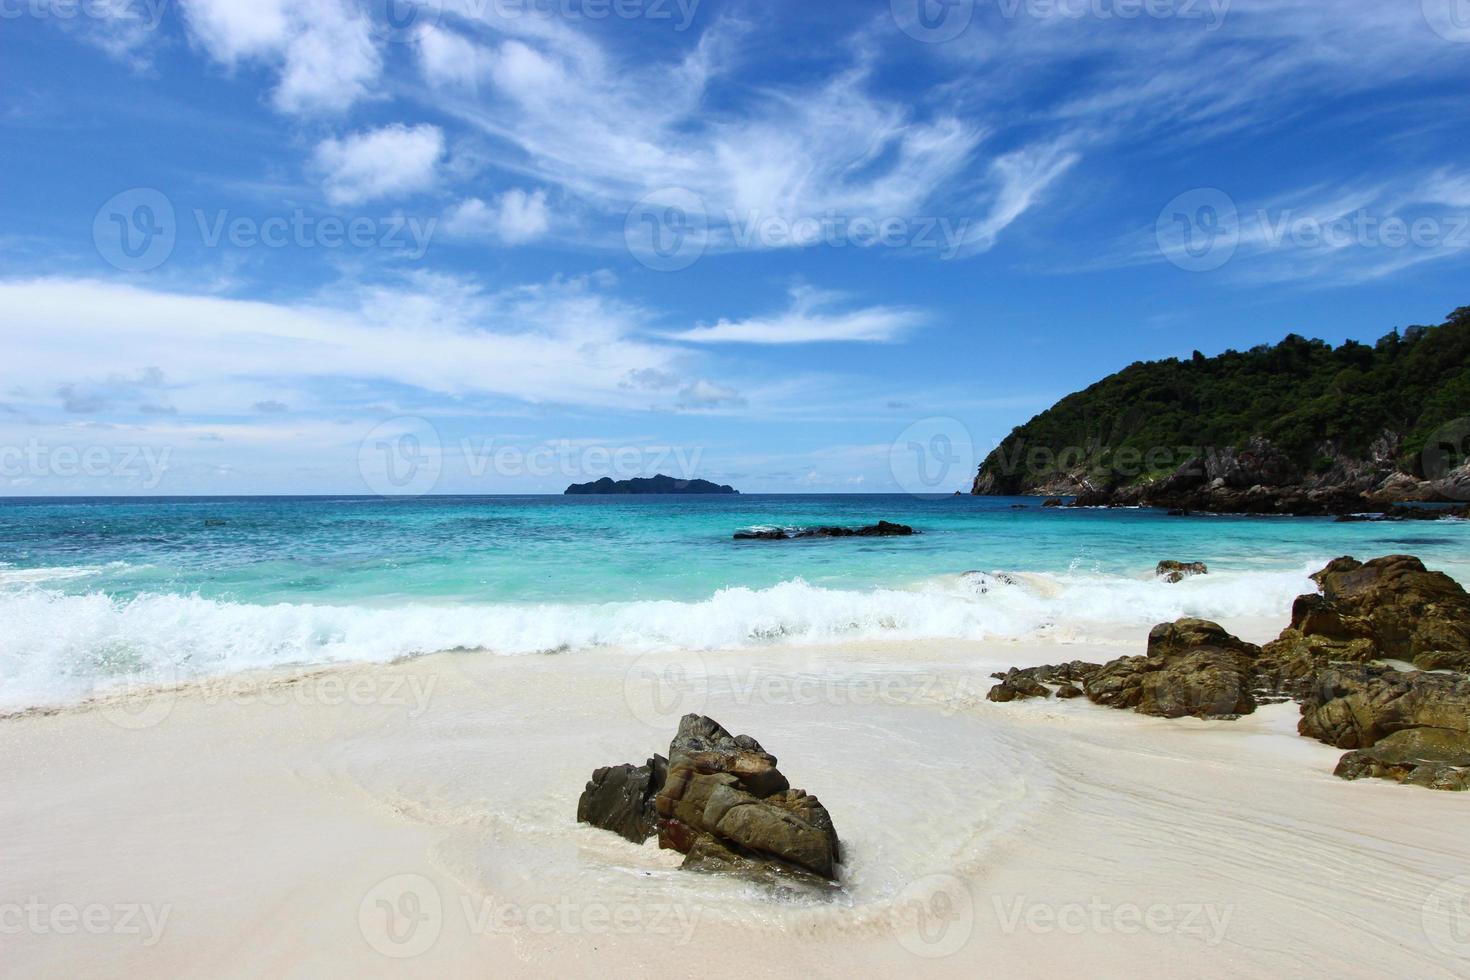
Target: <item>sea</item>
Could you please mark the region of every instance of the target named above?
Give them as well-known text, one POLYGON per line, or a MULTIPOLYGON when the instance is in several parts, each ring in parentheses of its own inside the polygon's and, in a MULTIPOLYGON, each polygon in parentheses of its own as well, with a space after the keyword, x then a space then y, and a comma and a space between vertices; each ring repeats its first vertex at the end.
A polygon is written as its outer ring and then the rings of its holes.
POLYGON ((1314 588, 1307 576, 1334 557, 1410 553, 1470 583, 1470 521, 1340 523, 1327 518, 1171 516, 1150 509, 1045 509, 1037 498, 884 495, 566 496, 96 498, 0 498, 0 709, 73 703, 118 685, 164 683, 283 666, 390 660, 446 651, 505 656, 568 655, 593 648, 710 650, 875 640, 1074 641, 1192 615, 1218 620, 1268 616, 1287 622, 1293 597, 1314 588), (912 525, 914 537, 735 541, 737 530, 766 527, 863 526, 883 519, 912 525), (1209 574, 1169 585, 1154 574, 1161 558, 1207 562, 1209 574))

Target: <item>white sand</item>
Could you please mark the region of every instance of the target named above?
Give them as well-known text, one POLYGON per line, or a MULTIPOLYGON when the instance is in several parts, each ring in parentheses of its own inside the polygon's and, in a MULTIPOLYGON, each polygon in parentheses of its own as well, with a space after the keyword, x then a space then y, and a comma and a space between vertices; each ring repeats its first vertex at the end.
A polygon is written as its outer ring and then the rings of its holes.
MULTIPOLYGON (((1465 796, 1332 777, 1338 751, 1295 735, 1295 706, 1272 706, 1236 723, 1157 720, 1077 702, 986 703, 990 671, 1014 664, 1108 658, 1141 646, 929 644, 635 656, 609 651, 534 658, 444 654, 386 666, 242 679, 0 721, 0 956, 5 976, 790 976, 813 975, 1063 976, 1470 976, 1470 921, 1436 904, 1470 868, 1465 796), (846 894, 820 908, 772 898, 734 881, 674 871, 680 857, 575 824, 575 802, 592 768, 664 752, 679 715, 692 709, 761 739, 793 782, 826 802, 846 845, 846 894)), ((1226 624, 1257 639, 1266 624, 1226 624)))

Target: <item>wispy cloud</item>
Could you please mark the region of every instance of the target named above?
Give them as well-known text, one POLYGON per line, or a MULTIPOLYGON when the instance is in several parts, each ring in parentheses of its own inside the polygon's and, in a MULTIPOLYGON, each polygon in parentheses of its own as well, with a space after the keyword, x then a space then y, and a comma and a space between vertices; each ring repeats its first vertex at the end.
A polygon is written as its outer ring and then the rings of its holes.
MULTIPOLYGON (((1161 235, 1156 227, 1139 228, 1091 263, 1089 269, 1171 263, 1190 268, 1189 244, 1214 250, 1214 260, 1199 267, 1245 283, 1295 283, 1313 288, 1382 278, 1420 265, 1470 256, 1470 172, 1442 168, 1433 172, 1333 184, 1319 182, 1273 195, 1239 200, 1212 188, 1209 192, 1210 227, 1187 227, 1178 235, 1161 235)), ((1190 205, 1177 220, 1200 221, 1190 205)))
POLYGON ((850 303, 850 297, 842 293, 801 286, 791 289, 791 303, 787 309, 771 316, 736 320, 721 319, 713 325, 697 327, 669 335, 673 339, 702 344, 725 344, 730 343, 775 345, 832 342, 884 343, 898 340, 925 322, 926 316, 920 311, 901 307, 875 306, 845 310, 832 309, 850 303))
POLYGON ((394 384, 449 397, 498 396, 529 402, 642 409, 661 398, 671 408, 679 401, 672 394, 625 386, 626 379, 654 372, 687 379, 697 367, 686 350, 636 339, 646 315, 595 290, 587 281, 556 281, 487 293, 455 279, 422 276, 400 287, 354 287, 307 302, 281 303, 163 292, 93 280, 44 279, 0 282, 0 323, 11 337, 27 337, 0 364, 0 383, 60 389, 75 410, 119 403, 118 384, 80 386, 76 377, 109 377, 121 370, 168 378, 175 400, 197 413, 238 414, 244 402, 230 384, 238 379, 269 378, 274 385, 337 384, 353 379, 379 386, 394 384))

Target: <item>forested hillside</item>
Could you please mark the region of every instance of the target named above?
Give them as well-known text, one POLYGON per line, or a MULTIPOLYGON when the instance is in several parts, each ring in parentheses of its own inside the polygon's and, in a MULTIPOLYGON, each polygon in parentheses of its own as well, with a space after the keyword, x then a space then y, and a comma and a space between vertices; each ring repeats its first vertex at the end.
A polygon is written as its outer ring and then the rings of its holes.
POLYGON ((1444 424, 1470 413, 1470 307, 1462 307, 1438 327, 1414 327, 1389 333, 1372 346, 1350 341, 1338 347, 1292 334, 1278 344, 1206 357, 1196 351, 1192 358, 1136 363, 1066 398, 1018 428, 983 462, 974 492, 1013 495, 1043 488, 1072 473, 1108 474, 1113 486, 1161 478, 1201 451, 1241 446, 1262 437, 1304 473, 1323 472, 1341 458, 1363 459, 1382 449, 1385 430, 1398 438, 1388 441, 1396 467, 1413 474, 1426 439, 1444 424))

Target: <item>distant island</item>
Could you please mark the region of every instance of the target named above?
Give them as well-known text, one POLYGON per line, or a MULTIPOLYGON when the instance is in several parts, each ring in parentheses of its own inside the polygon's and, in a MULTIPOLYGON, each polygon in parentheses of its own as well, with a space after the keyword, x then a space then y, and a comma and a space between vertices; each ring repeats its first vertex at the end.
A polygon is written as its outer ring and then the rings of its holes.
POLYGON ((679 480, 661 474, 650 478, 638 478, 616 481, 606 477, 591 483, 571 485, 564 491, 564 495, 642 495, 665 494, 698 495, 733 495, 739 492, 729 485, 719 485, 703 480, 679 480))
POLYGON ((1465 464, 1470 426, 1470 306, 1455 311, 1442 326, 1394 330, 1371 346, 1349 341, 1338 347, 1292 334, 1274 346, 1134 364, 1063 400, 1013 431, 983 463, 972 489, 973 494, 1075 496, 1080 506, 1151 506, 1189 511, 1320 514, 1352 513, 1406 501, 1463 501, 1470 498, 1470 465, 1465 464))

